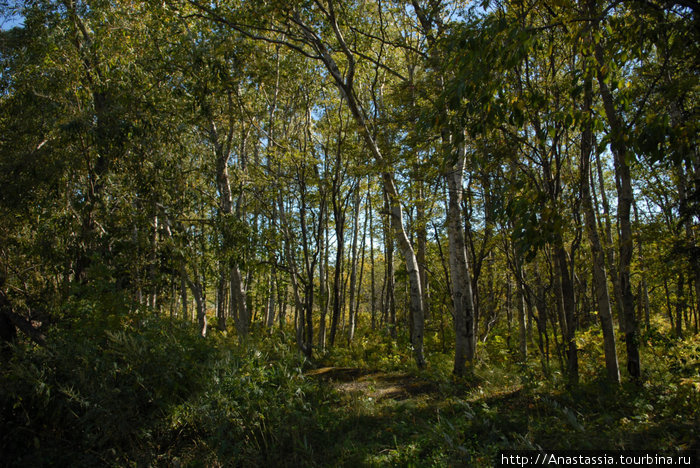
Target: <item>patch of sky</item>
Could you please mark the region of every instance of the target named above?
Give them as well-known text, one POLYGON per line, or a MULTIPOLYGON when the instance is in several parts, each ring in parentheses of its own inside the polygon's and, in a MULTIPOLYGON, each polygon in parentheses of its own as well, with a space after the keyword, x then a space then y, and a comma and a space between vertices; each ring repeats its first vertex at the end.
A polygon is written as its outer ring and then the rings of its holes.
POLYGON ((24 18, 21 12, 21 5, 13 1, 0 0, 0 30, 5 31, 18 27, 23 27, 24 23, 24 18))

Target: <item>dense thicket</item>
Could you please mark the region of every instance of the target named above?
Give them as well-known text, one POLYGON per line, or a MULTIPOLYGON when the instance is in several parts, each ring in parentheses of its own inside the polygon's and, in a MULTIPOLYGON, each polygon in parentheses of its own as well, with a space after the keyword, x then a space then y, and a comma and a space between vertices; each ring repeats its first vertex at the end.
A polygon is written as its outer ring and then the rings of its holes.
MULTIPOLYGON (((467 5, 457 1, 231 1, 167 0, 163 2, 48 0, 3 5, 3 16, 17 15, 23 22, 0 35, 0 333, 4 360, 50 362, 56 346, 64 352, 71 334, 94 333, 78 343, 102 353, 104 340, 120 340, 119 327, 155 316, 196 322, 199 335, 209 340, 211 322, 246 349, 260 339, 259 329, 290 336, 310 363, 332 348, 350 346, 373 329, 412 354, 417 368, 431 367, 431 353, 449 351, 454 375, 464 378, 495 342, 509 351, 509 362, 537 361, 543 380, 563 373, 571 390, 594 373, 611 383, 648 381, 643 355, 653 336, 684 338, 697 334, 700 303, 700 199, 698 9, 684 2, 508 1, 467 5), (591 333, 598 342, 594 351, 584 348, 591 333)), ((180 341, 154 337, 165 367, 183 373, 179 362, 167 362, 168 347, 180 341)), ((155 393, 186 391, 161 383, 142 383, 155 393)), ((202 372, 212 372, 211 356, 201 356, 202 372)), ((58 383, 63 361, 46 372, 58 383)), ((191 342, 193 355, 208 345, 191 342)), ((88 441, 90 450, 100 451, 100 441, 88 441)), ((106 388, 92 392, 109 399, 106 388)))

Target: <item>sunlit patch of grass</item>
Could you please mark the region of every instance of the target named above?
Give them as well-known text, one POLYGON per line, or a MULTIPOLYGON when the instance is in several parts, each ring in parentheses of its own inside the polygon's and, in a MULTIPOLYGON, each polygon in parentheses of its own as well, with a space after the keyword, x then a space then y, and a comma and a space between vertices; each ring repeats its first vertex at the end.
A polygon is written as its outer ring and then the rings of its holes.
MULTIPOLYGON (((507 449, 626 449, 656 447, 660 449, 687 448, 697 434, 692 424, 697 405, 693 353, 696 349, 695 338, 680 341, 658 337, 642 348, 642 357, 647 367, 644 386, 625 381, 621 387, 607 382, 603 361, 602 334, 594 327, 579 333, 581 384, 569 389, 553 354, 548 377, 544 377, 536 350, 526 362, 519 362, 503 340, 480 349, 478 358, 465 377, 457 379, 452 374, 452 359, 449 354, 429 353, 429 366, 421 371, 407 363, 398 368, 434 385, 432 394, 413 395, 409 399, 372 401, 368 395, 377 390, 370 385, 347 401, 346 409, 374 423, 373 439, 360 450, 365 456, 343 456, 342 460, 362 460, 363 465, 378 466, 409 464, 421 459, 420 466, 467 464, 490 467, 497 451, 507 449), (648 357, 647 353, 657 353, 657 361, 648 357), (662 351, 657 348, 662 345, 667 348, 662 351)), ((397 368, 392 362, 410 362, 411 355, 398 346, 391 350, 402 357, 362 362, 370 368, 389 373, 397 368)))

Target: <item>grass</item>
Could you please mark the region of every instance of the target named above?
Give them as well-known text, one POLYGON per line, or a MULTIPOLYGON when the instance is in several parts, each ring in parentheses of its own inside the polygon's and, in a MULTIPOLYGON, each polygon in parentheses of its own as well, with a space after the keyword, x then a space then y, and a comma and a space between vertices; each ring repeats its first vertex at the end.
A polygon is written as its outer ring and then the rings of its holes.
POLYGON ((653 330, 645 335, 642 357, 645 368, 644 381, 613 387, 605 382, 598 334, 593 331, 580 334, 582 384, 570 390, 554 365, 548 379, 542 376, 537 355, 518 364, 503 340, 495 339, 481 349, 479 358, 467 379, 456 379, 451 375, 451 356, 429 349, 429 368, 420 371, 413 366, 409 350, 365 329, 352 347, 336 347, 308 363, 290 342, 260 332, 243 348, 234 339, 218 333, 204 341, 188 325, 144 316, 109 324, 87 321, 54 331, 48 347, 19 346, 0 376, 0 452, 4 466, 492 466, 499 451, 517 449, 697 450, 700 400, 699 358, 700 342, 695 335, 682 340, 669 339, 664 331, 653 330))

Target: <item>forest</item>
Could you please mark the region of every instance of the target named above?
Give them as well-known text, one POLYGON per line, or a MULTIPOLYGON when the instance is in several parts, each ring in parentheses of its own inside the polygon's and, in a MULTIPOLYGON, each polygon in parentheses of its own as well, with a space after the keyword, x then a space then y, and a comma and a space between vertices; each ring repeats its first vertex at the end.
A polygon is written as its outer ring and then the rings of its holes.
POLYGON ((2 0, 0 12, 0 466, 496 466, 507 451, 647 450, 670 455, 700 455, 700 61, 700 7, 688 0, 2 0))

